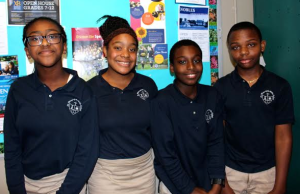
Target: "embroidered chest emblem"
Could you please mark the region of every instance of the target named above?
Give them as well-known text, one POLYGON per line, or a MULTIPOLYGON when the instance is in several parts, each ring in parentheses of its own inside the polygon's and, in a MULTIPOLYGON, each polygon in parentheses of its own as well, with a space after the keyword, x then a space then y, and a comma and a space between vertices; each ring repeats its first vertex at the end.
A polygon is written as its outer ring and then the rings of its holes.
POLYGON ((262 92, 260 96, 263 101, 266 105, 270 104, 271 102, 275 100, 275 96, 273 92, 269 90, 265 90, 267 91, 262 92))
POLYGON ((145 89, 141 89, 137 92, 137 96, 144 100, 147 100, 145 99, 149 98, 149 94, 145 89))
POLYGON ((213 119, 214 115, 212 110, 210 109, 208 109, 205 113, 205 118, 207 123, 208 123, 213 119))
POLYGON ((68 100, 67 107, 69 107, 69 110, 73 116, 74 115, 76 114, 82 110, 82 106, 81 102, 77 99, 73 99, 69 101, 68 100))

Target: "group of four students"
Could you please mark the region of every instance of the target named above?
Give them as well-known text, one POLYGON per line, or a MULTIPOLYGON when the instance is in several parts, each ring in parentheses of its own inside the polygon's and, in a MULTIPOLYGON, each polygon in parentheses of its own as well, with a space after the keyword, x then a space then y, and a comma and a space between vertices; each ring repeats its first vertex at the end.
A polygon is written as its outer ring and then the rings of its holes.
POLYGON ((199 84, 203 69, 202 60, 202 52, 199 46, 191 40, 181 40, 174 44, 170 52, 170 72, 175 75, 174 83, 159 91, 152 79, 135 72, 138 44, 137 36, 125 19, 106 15, 99 19, 106 21, 98 28, 104 41, 103 52, 109 67, 100 71, 99 75, 86 82, 79 78, 76 72, 62 67, 62 55, 67 52, 66 33, 60 24, 54 20, 44 17, 37 18, 31 21, 24 27, 23 38, 27 57, 34 60, 35 73, 18 79, 11 85, 7 100, 4 124, 5 148, 5 167, 8 188, 11 194, 55 194, 82 194, 87 192, 91 194, 154 194, 156 190, 156 176, 160 179, 159 190, 160 194, 250 193, 284 193, 288 168, 291 152, 291 126, 294 121, 292 96, 290 86, 285 80, 259 66, 259 57, 266 47, 259 30, 254 24, 247 22, 238 23, 231 28, 227 40, 230 55, 236 63, 236 68, 232 73, 220 79, 214 87, 199 84), (152 147, 154 152, 153 160, 152 147))

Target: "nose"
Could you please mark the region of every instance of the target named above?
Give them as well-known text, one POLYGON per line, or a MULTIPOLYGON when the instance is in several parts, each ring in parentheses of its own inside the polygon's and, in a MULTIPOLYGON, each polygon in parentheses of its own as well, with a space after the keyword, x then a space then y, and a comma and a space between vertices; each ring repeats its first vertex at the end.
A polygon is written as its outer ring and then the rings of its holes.
POLYGON ((128 58, 129 57, 129 53, 128 49, 124 49, 122 53, 121 54, 122 57, 128 58))
POLYGON ((248 47, 241 47, 241 55, 247 55, 249 52, 248 47))
POLYGON ((48 46, 50 44, 46 38, 46 36, 41 37, 43 38, 42 41, 42 45, 44 46, 48 46))
POLYGON ((187 64, 187 69, 189 70, 193 70, 194 68, 194 63, 192 61, 188 61, 187 64))

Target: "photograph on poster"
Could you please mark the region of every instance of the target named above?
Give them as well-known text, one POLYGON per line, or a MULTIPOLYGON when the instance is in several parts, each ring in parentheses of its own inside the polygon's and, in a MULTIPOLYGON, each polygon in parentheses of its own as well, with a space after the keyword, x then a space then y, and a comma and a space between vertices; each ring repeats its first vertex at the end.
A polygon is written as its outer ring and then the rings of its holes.
POLYGON ((209 9, 209 22, 216 22, 217 20, 217 14, 216 9, 209 9))
POLYGON ((97 75, 100 70, 107 67, 107 63, 103 55, 103 49, 102 51, 103 44, 103 40, 99 33, 98 28, 72 28, 72 37, 73 59, 73 69, 77 71, 79 76, 86 81, 97 75))
POLYGON ((208 10, 207 8, 193 7, 182 7, 184 6, 180 7, 179 26, 180 29, 189 30, 207 30, 208 28, 208 10))
POLYGON ((44 16, 45 17, 49 17, 59 22, 60 22, 60 1, 58 0, 7 0, 8 16, 8 24, 11 25, 24 25, 30 21, 35 18, 44 16))
POLYGON ((168 67, 168 54, 167 45, 165 44, 141 44, 143 45, 139 45, 138 55, 136 69, 141 70, 161 69, 167 69, 168 67))
POLYGON ((0 56, 0 80, 7 80, 14 79, 18 77, 19 77, 19 73, 18 58, 16 55, 13 55, 9 56, 0 56))

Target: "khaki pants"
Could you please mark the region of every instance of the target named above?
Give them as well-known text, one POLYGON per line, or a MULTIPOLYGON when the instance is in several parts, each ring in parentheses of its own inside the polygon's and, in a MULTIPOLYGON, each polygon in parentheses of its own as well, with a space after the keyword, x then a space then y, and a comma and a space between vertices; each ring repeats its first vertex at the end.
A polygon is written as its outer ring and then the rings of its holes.
POLYGON ((155 175, 153 165, 152 151, 150 150, 149 152, 139 157, 130 159, 122 159, 114 160, 98 159, 97 163, 91 176, 88 182, 88 193, 91 194, 151 194, 155 194, 155 175))
POLYGON ((276 170, 274 166, 273 168, 260 172, 256 173, 246 173, 240 172, 226 166, 225 170, 226 172, 226 177, 230 187, 231 187, 236 194, 266 194, 270 192, 273 188, 275 183, 276 170))
MULTIPOLYGON (((56 191, 58 191, 65 178, 67 174, 69 169, 66 169, 61 173, 45 177, 39 180, 34 180, 27 178, 29 177, 24 176, 25 178, 25 186, 27 193, 28 194, 56 194, 56 191)), ((86 186, 85 184, 80 194, 85 194, 86 192, 86 186)))
POLYGON ((159 194, 172 194, 169 190, 164 184, 163 182, 160 182, 159 187, 159 194))

